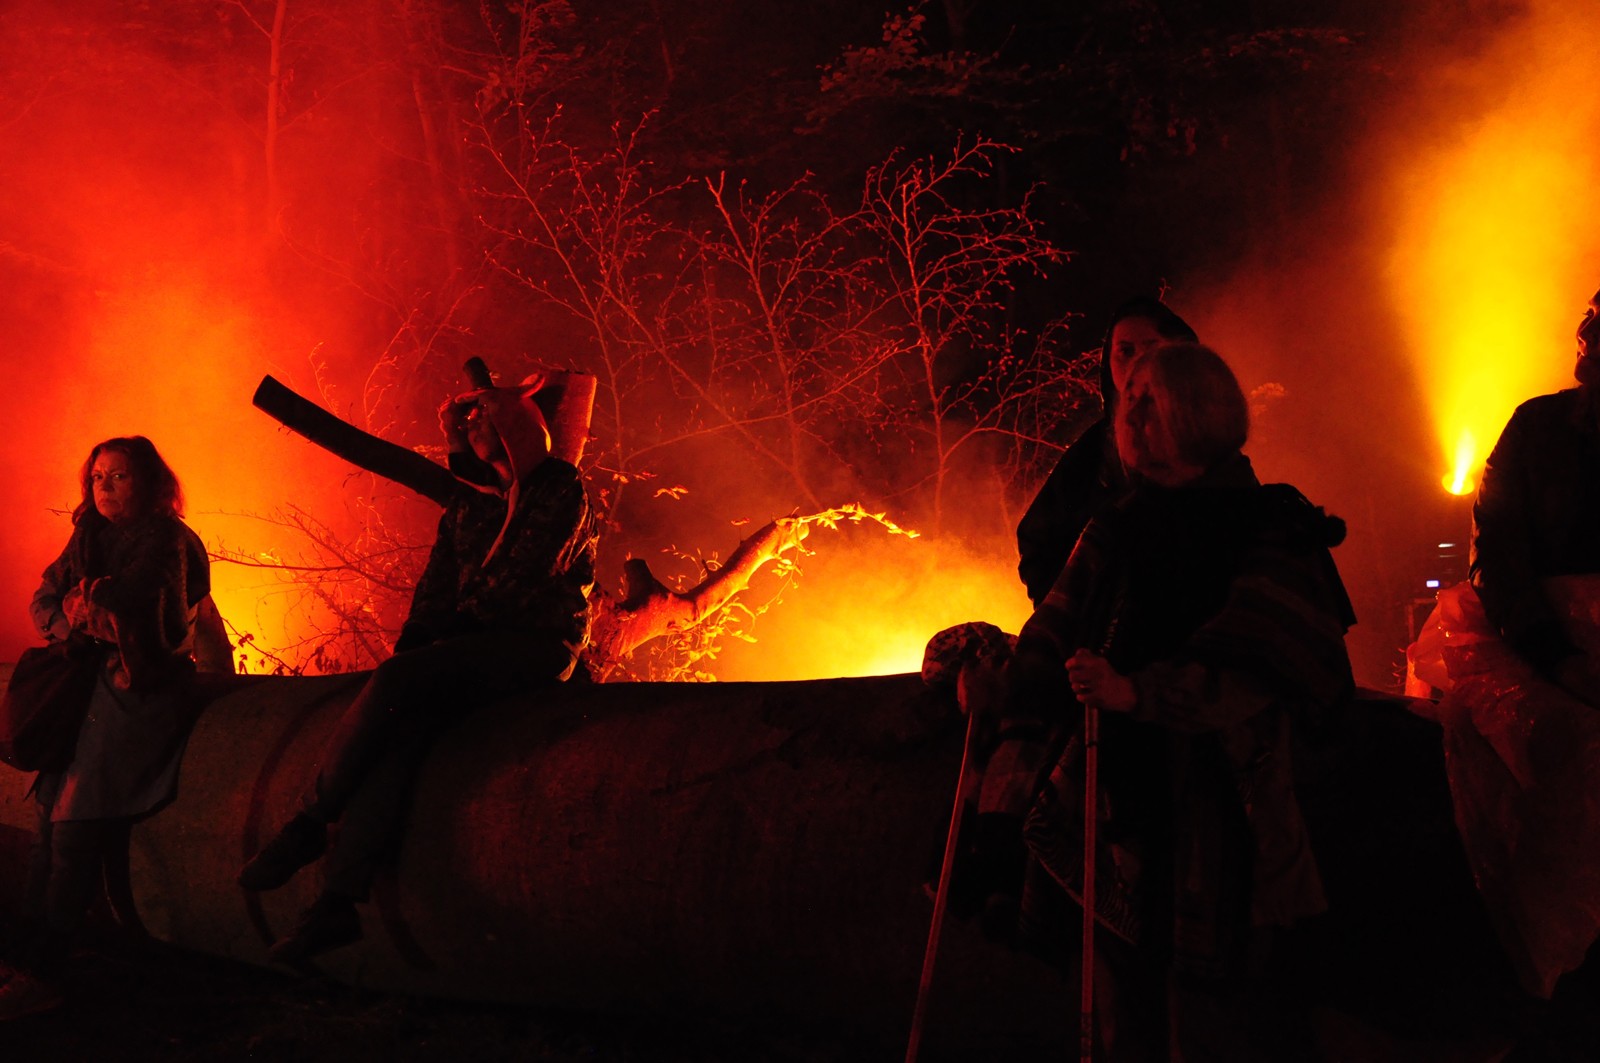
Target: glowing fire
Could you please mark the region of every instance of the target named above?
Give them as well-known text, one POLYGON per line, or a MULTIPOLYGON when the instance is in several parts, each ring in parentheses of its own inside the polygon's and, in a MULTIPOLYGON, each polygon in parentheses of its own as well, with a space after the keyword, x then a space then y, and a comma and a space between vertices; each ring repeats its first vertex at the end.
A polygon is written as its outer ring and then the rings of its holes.
POLYGON ((863 530, 847 542, 816 542, 816 553, 804 561, 801 583, 784 594, 783 604, 762 618, 755 631, 756 643, 728 645, 717 662, 716 675, 725 680, 776 680, 895 674, 919 671, 928 640, 942 629, 971 621, 986 621, 1015 634, 1032 611, 1016 572, 1015 548, 1009 537, 982 550, 945 541, 892 539, 863 530))
POLYGON ((1597 173, 1593 133, 1600 113, 1592 88, 1592 58, 1585 46, 1588 3, 1543 0, 1476 70, 1434 97, 1466 97, 1469 112, 1452 116, 1429 113, 1413 124, 1459 131, 1433 144, 1412 131, 1392 187, 1398 190, 1391 268, 1392 291, 1440 444, 1446 491, 1466 495, 1513 407, 1533 395, 1571 385, 1574 327, 1596 282, 1594 236, 1571 225, 1590 198, 1597 173))
POLYGON ((1476 482, 1471 475, 1477 459, 1477 451, 1474 438, 1470 429, 1463 429, 1457 447, 1453 471, 1444 476, 1441 483, 1450 494, 1460 496, 1473 492, 1476 488, 1476 482))

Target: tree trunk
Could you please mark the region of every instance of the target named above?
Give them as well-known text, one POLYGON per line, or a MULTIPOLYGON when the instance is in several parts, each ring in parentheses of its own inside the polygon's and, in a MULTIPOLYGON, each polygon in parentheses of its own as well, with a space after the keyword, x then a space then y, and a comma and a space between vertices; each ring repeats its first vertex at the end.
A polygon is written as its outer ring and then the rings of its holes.
MULTIPOLYGON (((373 989, 612 1012, 656 1012, 877 1036, 892 1045, 909 1023, 931 907, 923 887, 937 860, 956 779, 963 727, 953 702, 905 676, 785 683, 567 685, 535 690, 470 714, 440 740, 422 769, 397 870, 363 910, 365 940, 318 962, 332 976, 373 989)), ((134 829, 130 882, 141 919, 155 937, 182 947, 261 964, 270 940, 285 933, 318 890, 319 868, 309 867, 279 892, 247 894, 233 883, 239 865, 287 819, 314 778, 325 742, 365 676, 234 679, 229 693, 206 708, 188 745, 178 802, 134 829)), ((1003 1043, 1024 1033, 1055 1045, 1046 1056, 1017 1051, 1004 1058, 1060 1058, 1070 994, 1053 970, 982 941, 971 927, 951 919, 925 1043, 945 1049, 960 1040, 1003 1043)), ((0 767, 0 824, 31 833, 33 811, 21 801, 29 777, 0 767)))

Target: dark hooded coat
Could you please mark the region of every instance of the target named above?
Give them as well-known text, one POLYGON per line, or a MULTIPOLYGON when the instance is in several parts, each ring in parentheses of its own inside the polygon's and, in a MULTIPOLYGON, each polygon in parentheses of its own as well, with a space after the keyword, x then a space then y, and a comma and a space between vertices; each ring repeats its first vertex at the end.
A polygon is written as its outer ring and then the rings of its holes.
POLYGON ((1111 422, 1117 396, 1111 370, 1112 334, 1119 321, 1135 317, 1149 318, 1161 325, 1163 334, 1195 340, 1193 330, 1165 305, 1150 299, 1136 299, 1124 304, 1111 316, 1101 348, 1100 385, 1103 413, 1065 451, 1030 504, 1016 530, 1019 557, 1018 572, 1033 605, 1038 606, 1062 570, 1079 535, 1096 512, 1126 492, 1129 482, 1116 452, 1111 422))
POLYGON ((78 523, 64 551, 45 571, 31 608, 36 627, 45 637, 64 637, 68 628, 61 602, 80 581, 88 579, 93 630, 116 638, 106 646, 106 665, 91 701, 71 765, 59 777, 41 781, 41 794, 54 794, 53 820, 135 817, 158 809, 175 797, 179 761, 194 714, 184 691, 194 668, 190 650, 196 609, 209 592, 209 562, 201 539, 176 517, 154 514, 116 525, 89 511, 78 523), (126 676, 126 689, 111 680, 119 672, 126 676))
POLYGON ((528 388, 495 388, 500 397, 495 425, 510 458, 514 482, 504 491, 494 484, 492 471, 469 454, 452 454, 451 467, 463 485, 442 515, 427 566, 414 592, 411 609, 395 651, 402 652, 446 638, 487 630, 520 632, 535 640, 552 640, 568 645, 575 658, 587 641, 598 532, 578 469, 567 462, 546 454, 543 420, 528 388))
MULTIPOLYGON (((1308 725, 1350 696, 1354 686, 1342 636, 1355 618, 1327 547, 1343 539, 1343 523, 1327 517, 1290 486, 1258 484, 1247 459, 1240 454, 1193 483, 1173 490, 1144 485, 1089 523, 1061 576, 1019 635, 1006 733, 1017 743, 1051 744, 1044 736, 1081 728, 1082 713, 1067 684, 1063 663, 1082 647, 1103 653, 1138 689, 1137 705, 1129 715, 1102 713, 1101 781, 1113 815, 1107 840, 1140 839, 1151 860, 1144 886, 1164 895, 1145 899, 1158 924, 1174 921, 1173 948, 1193 965, 1226 964, 1252 925, 1286 925, 1325 907, 1321 883, 1292 783, 1290 730, 1308 725)), ((995 765, 1038 771, 1039 758, 1006 754, 1003 741, 995 765)), ((1008 789, 985 779, 986 792, 1003 795, 1008 789)))

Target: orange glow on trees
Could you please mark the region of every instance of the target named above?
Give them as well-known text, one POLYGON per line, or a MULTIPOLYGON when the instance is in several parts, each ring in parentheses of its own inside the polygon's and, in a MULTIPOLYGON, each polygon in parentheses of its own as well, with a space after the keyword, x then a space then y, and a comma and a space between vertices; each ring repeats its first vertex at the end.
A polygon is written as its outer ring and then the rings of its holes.
POLYGON ((1582 0, 1536 0, 1516 30, 1502 35, 1491 52, 1471 65, 1440 71, 1431 99, 1469 100, 1465 110, 1447 114, 1442 104, 1429 114, 1409 116, 1396 154, 1400 159, 1392 186, 1396 216, 1389 270, 1390 285, 1422 395, 1434 425, 1447 492, 1470 494, 1487 454, 1515 406, 1533 395, 1572 385, 1573 330, 1600 276, 1597 239, 1590 228, 1572 223, 1585 213, 1600 172, 1595 149, 1600 103, 1592 88, 1592 6, 1582 0))

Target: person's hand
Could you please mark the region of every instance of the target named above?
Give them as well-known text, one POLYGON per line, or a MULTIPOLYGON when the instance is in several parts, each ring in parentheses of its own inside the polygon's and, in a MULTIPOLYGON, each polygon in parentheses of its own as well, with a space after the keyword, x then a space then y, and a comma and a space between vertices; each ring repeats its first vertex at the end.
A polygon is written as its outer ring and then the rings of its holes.
POLYGON ((1593 707, 1600 708, 1600 680, 1593 663, 1586 654, 1576 653, 1564 658, 1557 664, 1554 675, 1555 680, 1566 692, 1593 707))
POLYGON ((90 607, 86 592, 86 581, 81 581, 72 587, 62 601, 61 608, 71 628, 77 630, 85 628, 89 621, 90 607))
POLYGON ((1081 704, 1089 708, 1118 712, 1130 712, 1137 705, 1137 691, 1132 681, 1114 669, 1103 656, 1081 648, 1066 664, 1071 689, 1081 704))

